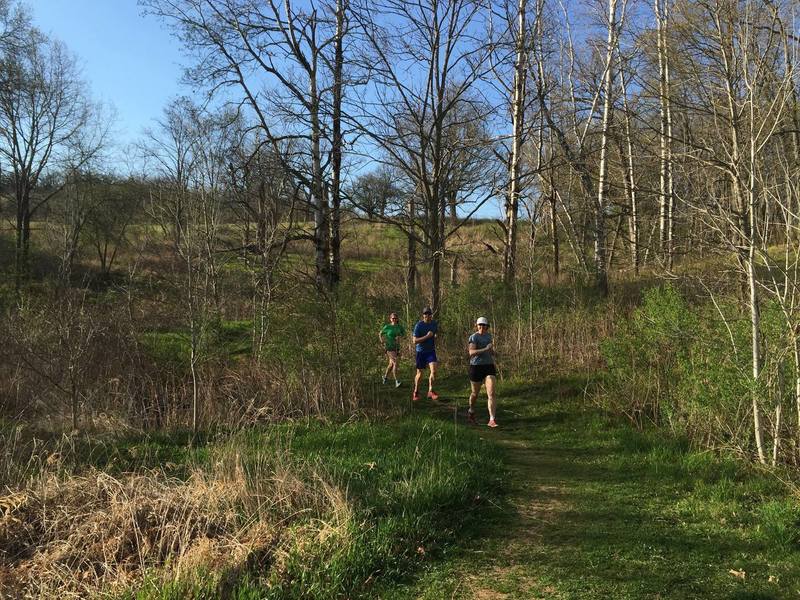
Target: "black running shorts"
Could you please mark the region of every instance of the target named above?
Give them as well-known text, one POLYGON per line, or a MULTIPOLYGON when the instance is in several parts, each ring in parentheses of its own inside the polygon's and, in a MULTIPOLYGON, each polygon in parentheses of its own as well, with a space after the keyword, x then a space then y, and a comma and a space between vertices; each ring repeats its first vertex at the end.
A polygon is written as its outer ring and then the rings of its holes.
POLYGON ((495 364, 474 365, 469 365, 469 378, 471 382, 475 382, 482 383, 487 376, 496 376, 496 371, 495 364))

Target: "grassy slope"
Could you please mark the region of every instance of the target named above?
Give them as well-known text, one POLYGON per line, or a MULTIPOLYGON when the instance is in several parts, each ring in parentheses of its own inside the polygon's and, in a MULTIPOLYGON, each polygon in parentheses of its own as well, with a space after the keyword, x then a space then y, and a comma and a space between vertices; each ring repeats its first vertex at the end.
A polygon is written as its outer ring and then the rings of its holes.
MULTIPOLYGON (((796 598, 800 592, 800 547, 798 543, 799 504, 772 475, 751 471, 739 464, 689 450, 679 442, 660 441, 603 418, 583 401, 581 380, 554 380, 500 385, 500 429, 492 432, 482 427, 478 433, 499 441, 509 462, 511 491, 502 510, 485 510, 483 520, 475 523, 476 530, 466 530, 462 545, 443 562, 431 564, 417 582, 383 591, 386 598, 796 598), (481 536, 480 544, 468 541, 481 536)), ((465 403, 464 385, 451 385, 451 401, 465 403)), ((446 417, 451 409, 440 409, 446 417)))
MULTIPOLYGON (((265 448, 279 448, 274 460, 309 465, 346 494, 356 527, 331 545, 319 542, 317 547, 288 548, 288 557, 277 574, 269 563, 260 566, 231 587, 222 587, 218 575, 164 585, 155 581, 127 597, 141 599, 214 598, 220 595, 244 599, 295 598, 373 597, 372 585, 405 580, 426 560, 444 557, 459 538, 455 531, 472 521, 486 500, 494 498, 503 486, 501 470, 492 474, 491 465, 498 464, 499 448, 482 440, 476 433, 423 414, 411 414, 388 422, 357 421, 337 424, 302 423, 241 432, 227 442, 245 455, 256 455, 265 448)), ((392 402, 406 403, 405 389, 392 394, 392 402)), ((194 454, 201 463, 209 459, 208 453, 194 454)), ((302 517, 291 527, 303 527, 305 521, 302 517)))

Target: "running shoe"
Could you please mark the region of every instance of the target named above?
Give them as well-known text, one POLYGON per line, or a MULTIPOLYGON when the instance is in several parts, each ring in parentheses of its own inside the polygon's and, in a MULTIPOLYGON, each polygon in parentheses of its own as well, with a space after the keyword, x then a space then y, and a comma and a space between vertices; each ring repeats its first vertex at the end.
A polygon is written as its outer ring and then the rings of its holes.
POLYGON ((387 383, 387 379, 386 377, 382 377, 382 384, 386 385, 385 384, 387 383))
POLYGON ((467 420, 469 424, 476 425, 477 423, 475 416, 475 413, 471 411, 468 411, 467 416, 467 420))
POLYGON ((432 400, 434 401, 438 400, 439 396, 437 393, 432 390, 431 390, 427 393, 427 397, 432 400))
POLYGON ((415 402, 420 400, 420 397, 417 391, 414 391, 412 396, 412 400, 415 401, 415 402))
POLYGON ((401 386, 401 382, 397 380, 395 382, 395 387, 398 388, 401 386))
POLYGON ((496 419, 490 419, 488 423, 488 427, 494 428, 498 426, 495 420, 496 419))

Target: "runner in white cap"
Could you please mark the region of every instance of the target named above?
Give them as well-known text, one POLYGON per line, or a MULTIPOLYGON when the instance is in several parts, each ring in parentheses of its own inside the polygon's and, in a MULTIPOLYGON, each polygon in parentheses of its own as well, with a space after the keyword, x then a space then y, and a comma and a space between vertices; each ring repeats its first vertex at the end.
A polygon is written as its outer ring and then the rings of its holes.
POLYGON ((474 408, 481 386, 485 383, 488 399, 489 427, 497 427, 496 418, 495 386, 496 380, 496 369, 494 361, 493 340, 492 336, 489 332, 489 321, 484 317, 479 317, 476 322, 476 332, 471 335, 468 340, 469 358, 469 377, 471 385, 471 393, 469 398, 468 421, 476 424, 474 408))

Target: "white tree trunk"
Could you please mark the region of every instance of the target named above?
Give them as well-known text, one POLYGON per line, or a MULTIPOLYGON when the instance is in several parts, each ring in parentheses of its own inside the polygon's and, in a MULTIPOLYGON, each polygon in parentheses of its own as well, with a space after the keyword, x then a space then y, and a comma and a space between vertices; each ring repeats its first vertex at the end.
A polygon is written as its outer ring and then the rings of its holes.
POLYGON ((665 265, 671 270, 673 262, 674 210, 674 199, 672 175, 672 124, 670 90, 669 61, 667 47, 668 0, 654 0, 654 8, 657 25, 657 48, 659 71, 660 125, 660 166, 659 213, 660 253, 665 265))
POLYGON ((627 88, 624 73, 620 72, 621 91, 623 99, 625 126, 626 153, 624 157, 626 170, 625 177, 625 187, 629 202, 630 212, 628 222, 629 240, 631 255, 631 264, 637 277, 639 273, 639 222, 636 181, 635 174, 630 114, 627 99, 627 88))
POLYGON ((602 86, 603 104, 598 184, 598 192, 596 198, 594 219, 595 219, 594 251, 595 269, 598 286, 603 293, 607 293, 607 272, 606 268, 605 227, 606 184, 608 168, 608 143, 612 114, 613 74, 613 65, 617 39, 617 0, 609 0, 608 7, 608 33, 604 77, 602 86))
POLYGON ((514 280, 516 268, 516 255, 517 221, 519 206, 520 180, 520 169, 524 122, 527 72, 526 21, 526 0, 519 0, 518 7, 518 28, 516 42, 516 50, 514 84, 514 95, 512 107, 512 123, 513 133, 511 158, 509 168, 509 190, 506 202, 506 234, 504 260, 504 282, 509 283, 514 280))

